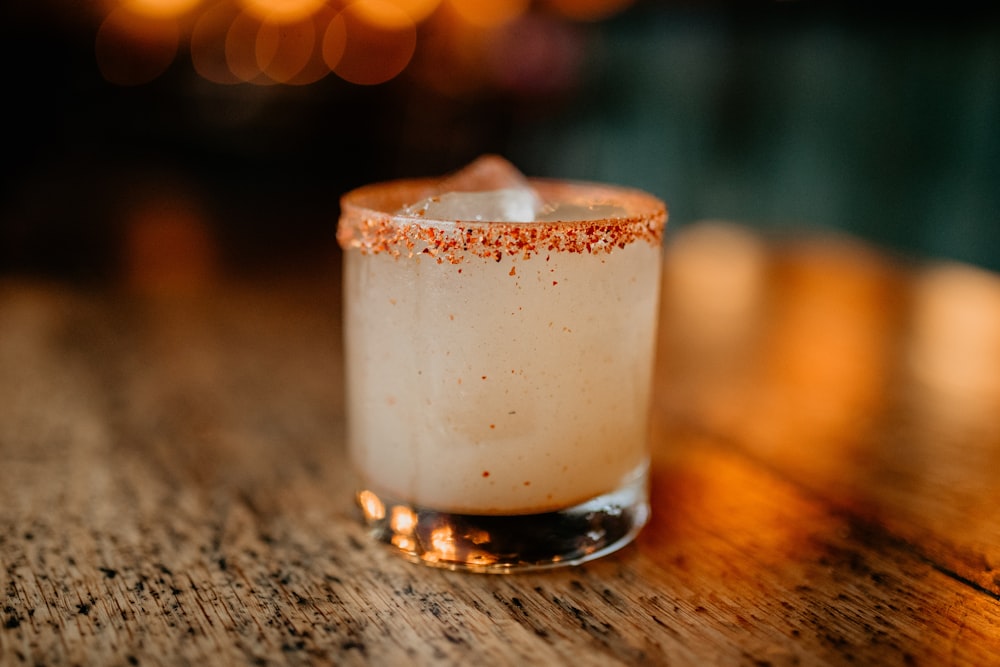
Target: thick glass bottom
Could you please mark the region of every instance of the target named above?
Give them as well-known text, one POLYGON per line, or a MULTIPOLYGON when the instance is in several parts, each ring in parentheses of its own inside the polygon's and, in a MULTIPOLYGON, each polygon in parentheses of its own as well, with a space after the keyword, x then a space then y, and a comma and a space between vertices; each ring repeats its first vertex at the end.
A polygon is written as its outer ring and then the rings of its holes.
POLYGON ((566 509, 547 513, 506 516, 460 514, 443 512, 394 499, 367 488, 358 492, 357 498, 366 522, 375 538, 393 547, 410 561, 441 568, 486 573, 510 573, 580 564, 614 552, 632 541, 649 518, 647 481, 648 475, 644 473, 620 489, 566 509))

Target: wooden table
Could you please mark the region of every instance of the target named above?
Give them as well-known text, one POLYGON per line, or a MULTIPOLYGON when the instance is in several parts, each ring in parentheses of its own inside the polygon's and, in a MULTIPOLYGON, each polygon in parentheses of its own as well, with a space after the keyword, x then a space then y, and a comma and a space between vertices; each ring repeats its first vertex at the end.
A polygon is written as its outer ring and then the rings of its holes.
POLYGON ((578 568, 510 576, 469 575, 414 566, 372 543, 356 520, 345 457, 337 261, 320 272, 236 279, 208 271, 132 273, 116 285, 82 286, 12 277, 0 280, 0 665, 345 664, 566 665, 717 664, 997 665, 1000 657, 1000 277, 962 265, 897 263, 840 237, 761 240, 738 227, 702 223, 677 232, 668 242, 654 421, 653 519, 635 543, 613 556, 578 568))

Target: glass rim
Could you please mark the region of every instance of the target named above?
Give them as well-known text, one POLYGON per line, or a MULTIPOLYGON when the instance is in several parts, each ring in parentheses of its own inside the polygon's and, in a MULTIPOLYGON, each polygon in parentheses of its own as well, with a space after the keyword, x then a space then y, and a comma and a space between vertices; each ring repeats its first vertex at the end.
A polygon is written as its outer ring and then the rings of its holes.
POLYGON ((637 188, 588 181, 532 178, 527 181, 546 203, 611 204, 625 209, 624 215, 582 220, 526 221, 457 220, 396 214, 401 208, 440 194, 441 179, 401 179, 370 184, 353 189, 340 197, 341 211, 337 229, 337 240, 343 249, 355 249, 374 254, 385 252, 395 256, 420 254, 441 255, 453 263, 470 253, 499 260, 504 255, 527 257, 544 252, 607 252, 639 240, 659 245, 668 216, 668 210, 663 200, 637 188))

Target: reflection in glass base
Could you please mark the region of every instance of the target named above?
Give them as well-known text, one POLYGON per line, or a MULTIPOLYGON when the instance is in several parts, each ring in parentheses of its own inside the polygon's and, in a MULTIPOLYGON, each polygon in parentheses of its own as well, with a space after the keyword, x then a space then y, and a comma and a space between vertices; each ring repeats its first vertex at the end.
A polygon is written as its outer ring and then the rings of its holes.
POLYGON ((368 489, 358 492, 357 498, 366 522, 375 538, 392 546, 411 561, 445 569, 490 573, 509 573, 579 564, 611 553, 631 542, 649 517, 647 475, 642 475, 632 483, 616 491, 564 510, 539 514, 505 516, 457 514, 437 511, 393 499, 368 489))

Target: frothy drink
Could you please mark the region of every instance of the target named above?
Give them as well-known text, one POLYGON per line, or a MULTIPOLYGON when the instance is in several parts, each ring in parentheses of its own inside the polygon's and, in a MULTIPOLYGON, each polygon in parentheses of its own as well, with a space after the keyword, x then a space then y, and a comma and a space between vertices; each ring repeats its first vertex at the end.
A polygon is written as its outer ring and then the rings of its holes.
POLYGON ((362 188, 345 196, 338 237, 344 249, 345 321, 350 456, 362 479, 361 507, 378 534, 417 560, 452 567, 501 571, 588 559, 630 540, 646 518, 647 428, 665 210, 660 200, 638 191, 608 186, 526 179, 500 158, 488 157, 442 181, 401 181, 362 188), (609 516, 594 522, 602 507, 609 516))

